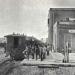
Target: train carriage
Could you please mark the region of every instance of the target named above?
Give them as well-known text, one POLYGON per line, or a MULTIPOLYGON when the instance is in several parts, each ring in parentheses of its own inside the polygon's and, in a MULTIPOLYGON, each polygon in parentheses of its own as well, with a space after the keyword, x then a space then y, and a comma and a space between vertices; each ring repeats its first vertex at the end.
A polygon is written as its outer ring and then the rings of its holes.
POLYGON ((37 39, 33 37, 29 37, 24 35, 16 34, 10 34, 12 35, 8 35, 4 36, 7 38, 6 48, 6 52, 10 55, 11 59, 18 60, 23 60, 25 58, 23 52, 25 50, 26 46, 30 46, 29 45, 33 46, 37 45, 35 46, 45 44, 43 43, 37 39))
POLYGON ((4 36, 7 38, 6 50, 7 54, 8 52, 11 58, 17 60, 25 58, 24 57, 22 53, 22 52, 25 48, 25 42, 26 38, 25 40, 26 36, 18 34, 10 34, 12 35, 8 35, 4 36))

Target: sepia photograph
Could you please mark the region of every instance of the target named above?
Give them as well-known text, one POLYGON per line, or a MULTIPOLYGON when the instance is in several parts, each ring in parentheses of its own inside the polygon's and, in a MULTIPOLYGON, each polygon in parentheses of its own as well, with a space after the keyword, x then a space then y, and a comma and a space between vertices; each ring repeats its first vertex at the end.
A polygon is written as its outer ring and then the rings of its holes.
POLYGON ((75 75, 75 0, 0 0, 0 75, 75 75))

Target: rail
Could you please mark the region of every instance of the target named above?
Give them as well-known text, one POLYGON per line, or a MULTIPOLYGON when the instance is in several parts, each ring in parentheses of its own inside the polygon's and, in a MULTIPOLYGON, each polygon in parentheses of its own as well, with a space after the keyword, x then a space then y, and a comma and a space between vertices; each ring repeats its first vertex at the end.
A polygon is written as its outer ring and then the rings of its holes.
MULTIPOLYGON (((40 64, 42 63, 38 64, 35 63, 35 64, 30 63, 32 64, 28 63, 23 63, 25 64, 21 64, 21 66, 28 66, 26 67, 35 66, 31 68, 38 67, 36 68, 40 71, 37 72, 40 72, 41 70, 41 75, 71 75, 75 75, 75 63, 52 63, 48 64, 44 63, 46 64, 40 64), (49 73, 50 74, 48 74, 48 73, 49 73)), ((32 75, 30 72, 29 75, 32 75)), ((40 75, 39 73, 38 75, 40 75)), ((33 73, 33 75, 34 75, 34 74, 33 73)))
POLYGON ((11 71, 10 70, 14 68, 14 62, 9 59, 7 59, 3 61, 0 63, 0 75, 9 75, 7 74, 11 71))

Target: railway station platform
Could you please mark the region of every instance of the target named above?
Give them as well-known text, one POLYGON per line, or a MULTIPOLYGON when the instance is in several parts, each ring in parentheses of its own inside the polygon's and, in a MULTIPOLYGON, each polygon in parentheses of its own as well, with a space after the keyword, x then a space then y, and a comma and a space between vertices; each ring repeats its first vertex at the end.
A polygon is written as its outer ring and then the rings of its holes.
MULTIPOLYGON (((40 75, 75 75, 75 61, 74 62, 69 62, 69 63, 63 63, 62 60, 60 60, 60 59, 63 59, 63 56, 60 53, 52 54, 46 57, 46 59, 43 60, 42 62, 40 59, 36 60, 35 59, 30 59, 28 60, 28 59, 25 59, 19 64, 26 67, 27 66, 27 67, 30 67, 30 66, 35 66, 35 67, 38 67, 37 69, 43 73, 41 74, 40 75), (52 55, 55 56, 52 58, 52 55), (58 59, 59 59, 59 60, 58 59)), ((70 57, 74 57, 74 53, 73 56, 70 57)), ((72 55, 72 54, 69 54, 72 55)), ((33 68, 33 67, 32 68, 33 68)), ((35 71, 35 70, 34 70, 35 71)), ((38 73, 39 73, 39 72, 38 73)), ((38 75, 39 75, 39 74, 38 75)))
POLYGON ((45 57, 47 58, 42 61, 39 59, 35 60, 37 59, 31 59, 31 57, 28 61, 28 59, 24 59, 23 62, 22 60, 20 64, 25 65, 31 65, 35 66, 42 65, 51 65, 64 66, 75 66, 75 58, 74 60, 75 53, 70 53, 69 56, 70 54, 69 60, 70 58, 69 63, 63 63, 64 56, 62 55, 64 54, 58 53, 50 53, 50 55, 45 57))
POLYGON ((36 59, 38 60, 34 59, 31 59, 31 57, 28 61, 28 59, 24 59, 21 63, 22 64, 27 64, 36 65, 47 64, 45 65, 52 63, 62 63, 63 58, 64 58, 63 54, 59 53, 50 53, 48 57, 47 55, 46 57, 42 62, 41 59, 36 59))

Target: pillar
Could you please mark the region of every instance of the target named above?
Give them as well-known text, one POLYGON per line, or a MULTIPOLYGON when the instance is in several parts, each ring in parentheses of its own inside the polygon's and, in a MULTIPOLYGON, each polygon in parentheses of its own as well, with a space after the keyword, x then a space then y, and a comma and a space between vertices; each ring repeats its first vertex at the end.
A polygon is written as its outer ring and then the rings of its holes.
POLYGON ((48 20, 48 36, 49 44, 52 45, 53 45, 53 29, 54 17, 54 11, 53 13, 52 9, 50 9, 49 13, 48 17, 49 15, 48 20))

